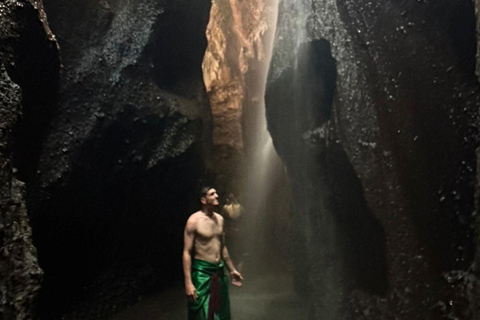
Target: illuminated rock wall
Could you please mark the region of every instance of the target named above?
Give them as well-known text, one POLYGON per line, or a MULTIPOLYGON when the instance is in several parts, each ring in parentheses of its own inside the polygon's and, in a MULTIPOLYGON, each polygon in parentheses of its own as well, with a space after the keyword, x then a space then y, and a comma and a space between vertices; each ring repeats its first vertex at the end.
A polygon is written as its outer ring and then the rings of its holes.
POLYGON ((476 246, 474 191, 477 159, 479 87, 475 72, 475 20, 473 3, 469 1, 403 1, 399 2, 361 1, 299 1, 281 1, 274 54, 267 91, 267 120, 277 150, 287 166, 292 186, 296 221, 295 242, 304 261, 297 263, 297 281, 311 301, 311 319, 431 319, 474 319, 478 314, 478 279, 474 261, 476 246))
POLYGON ((239 169, 242 165, 245 149, 250 147, 244 145, 246 138, 250 133, 245 125, 245 110, 249 110, 256 103, 247 98, 250 92, 254 92, 257 83, 247 77, 258 77, 255 71, 262 64, 266 63, 266 58, 264 44, 265 33, 272 27, 273 21, 268 21, 271 10, 266 1, 233 1, 223 0, 213 2, 207 34, 208 46, 203 63, 204 79, 211 105, 213 121, 213 136, 214 156, 213 160, 219 181, 224 188, 238 191, 240 175, 239 169))

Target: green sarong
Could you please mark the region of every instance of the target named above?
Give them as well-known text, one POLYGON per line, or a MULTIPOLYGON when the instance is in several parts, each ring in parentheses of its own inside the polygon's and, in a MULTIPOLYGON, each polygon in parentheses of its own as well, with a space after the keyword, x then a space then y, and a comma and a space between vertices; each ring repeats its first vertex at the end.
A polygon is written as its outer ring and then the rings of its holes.
POLYGON ((228 277, 225 272, 224 262, 222 261, 218 264, 211 263, 206 261, 193 259, 192 264, 192 281, 197 291, 198 298, 195 303, 191 302, 188 303, 188 320, 209 320, 209 311, 214 311, 210 316, 215 320, 230 320, 230 307, 228 289, 228 277), (211 310, 208 309, 212 306, 211 310))

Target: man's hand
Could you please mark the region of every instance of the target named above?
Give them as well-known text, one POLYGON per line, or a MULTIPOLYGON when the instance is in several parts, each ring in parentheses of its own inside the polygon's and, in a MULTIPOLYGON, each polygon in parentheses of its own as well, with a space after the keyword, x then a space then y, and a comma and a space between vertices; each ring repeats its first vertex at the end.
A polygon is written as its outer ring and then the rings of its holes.
POLYGON ((236 270, 235 270, 231 272, 230 273, 231 283, 236 286, 242 286, 242 282, 243 278, 240 273, 236 270))
POLYGON ((188 296, 189 301, 191 301, 195 303, 198 297, 196 289, 193 284, 190 284, 186 286, 185 291, 187 298, 188 296))

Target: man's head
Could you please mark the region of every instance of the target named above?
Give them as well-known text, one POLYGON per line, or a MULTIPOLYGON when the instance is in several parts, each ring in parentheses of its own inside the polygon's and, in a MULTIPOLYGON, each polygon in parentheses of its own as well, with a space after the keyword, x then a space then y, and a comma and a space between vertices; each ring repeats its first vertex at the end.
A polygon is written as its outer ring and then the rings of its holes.
POLYGON ((202 206, 215 206, 219 205, 218 199, 218 195, 215 189, 216 188, 210 187, 212 186, 201 187, 200 197, 200 201, 202 204, 202 206))

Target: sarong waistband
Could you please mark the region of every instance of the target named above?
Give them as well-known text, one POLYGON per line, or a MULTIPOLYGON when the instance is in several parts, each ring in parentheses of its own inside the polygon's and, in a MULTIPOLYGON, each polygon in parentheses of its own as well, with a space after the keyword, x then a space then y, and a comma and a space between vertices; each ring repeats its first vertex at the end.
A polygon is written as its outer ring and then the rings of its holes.
POLYGON ((206 261, 197 259, 193 259, 192 264, 192 271, 199 271, 205 273, 209 275, 218 274, 216 275, 222 276, 224 273, 224 267, 225 265, 222 259, 219 263, 213 263, 206 261))

